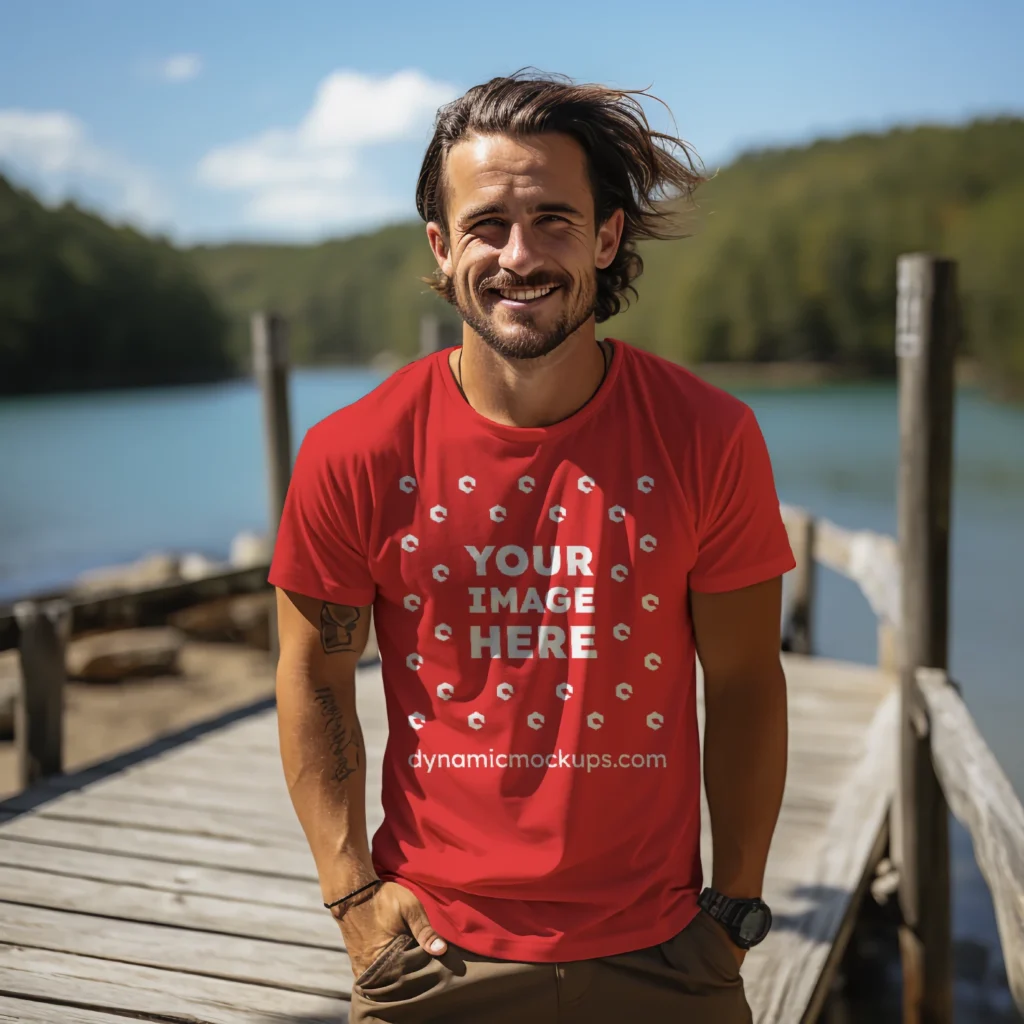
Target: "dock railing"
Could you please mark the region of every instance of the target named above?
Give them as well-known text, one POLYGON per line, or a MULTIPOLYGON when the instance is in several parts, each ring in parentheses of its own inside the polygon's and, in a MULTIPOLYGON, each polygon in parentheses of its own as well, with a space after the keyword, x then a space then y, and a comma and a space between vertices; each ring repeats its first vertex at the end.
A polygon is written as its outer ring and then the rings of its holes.
MULTIPOLYGON (((915 738, 927 744, 944 802, 971 836, 975 858, 992 895, 1007 978, 1016 1007, 1024 1014, 1024 808, 1000 765, 985 742, 961 696, 959 684, 951 680, 944 669, 917 667, 914 673, 915 703, 904 709, 911 717, 915 738)), ((816 565, 827 568, 857 583, 878 619, 878 666, 893 672, 899 671, 899 564, 897 540, 886 534, 848 529, 795 507, 783 506, 783 515, 798 561, 788 593, 783 628, 783 647, 793 653, 813 655, 814 578, 816 565)), ((945 877, 948 886, 948 867, 938 866, 939 879, 926 878, 926 897, 944 899, 939 887, 945 877)), ((953 1020, 950 1016, 905 1015, 903 1020, 953 1020)), ((890 824, 890 836, 898 836, 898 824, 890 824)), ((906 884, 901 872, 900 885, 906 884)))
MULTIPOLYGON (((879 667, 899 675, 901 700, 898 779, 894 779, 889 846, 899 879, 905 1022, 952 1022, 952 989, 948 809, 970 832, 978 864, 992 894, 1008 981, 1016 1005, 1024 1013, 1024 810, 1010 783, 980 735, 955 683, 948 679, 949 517, 952 459, 953 361, 958 323, 954 264, 928 255, 901 256, 898 269, 897 349, 899 370, 900 467, 898 489, 899 539, 867 530, 851 530, 797 508, 783 506, 784 519, 798 564, 791 577, 782 631, 782 648, 797 654, 814 654, 816 567, 823 566, 856 581, 878 620, 879 667)), ((16 701, 15 734, 22 787, 63 771, 62 740, 66 642, 81 632, 161 624, 169 614, 200 602, 265 589, 268 566, 260 565, 191 581, 103 597, 25 601, 0 616, 0 650, 19 649, 22 673, 16 701)), ((258 314, 253 321, 255 368, 263 390, 271 515, 280 511, 288 478, 290 442, 281 437, 289 424, 283 323, 258 314)))
POLYGON ((899 259, 896 337, 900 447, 897 498, 898 538, 866 530, 849 530, 797 508, 782 507, 788 532, 798 563, 791 580, 783 624, 783 647, 795 653, 814 654, 815 566, 822 565, 856 582, 878 619, 878 666, 900 676, 899 777, 895 780, 889 832, 890 856, 898 875, 904 1022, 953 1022, 948 810, 966 827, 972 839, 976 860, 992 895, 1008 982, 1015 1005, 1024 1014, 1024 809, 1008 779, 981 736, 948 670, 949 602, 949 551, 954 405, 954 363, 960 323, 954 262, 923 254, 909 254, 899 259))

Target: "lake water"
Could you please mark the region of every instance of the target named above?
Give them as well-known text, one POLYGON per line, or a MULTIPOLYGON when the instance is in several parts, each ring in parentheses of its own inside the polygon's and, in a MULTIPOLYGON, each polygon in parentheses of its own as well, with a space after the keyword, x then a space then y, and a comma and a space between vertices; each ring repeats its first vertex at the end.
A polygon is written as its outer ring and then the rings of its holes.
MULTIPOLYGON (((191 550, 222 559, 237 531, 266 529, 266 498, 258 395, 249 382, 201 387, 0 400, 0 601, 63 583, 83 569, 132 559, 154 550, 191 550)), ((952 544, 951 669, 981 730, 1020 793, 1024 793, 1024 598, 1024 408, 997 405, 975 391, 961 390, 957 396, 952 544)), ((757 414, 771 451, 780 497, 846 526, 896 533, 895 484, 898 448, 895 388, 889 384, 740 392, 757 414)), ((875 619, 855 585, 828 572, 821 573, 817 641, 819 653, 866 663, 875 660, 875 619)), ((296 445, 308 426, 369 390, 381 377, 369 371, 296 371, 291 384, 296 445)), ((996 929, 985 886, 974 865, 968 837, 955 828, 955 929, 959 942, 993 944, 996 929)), ((966 971, 958 986, 958 1019, 1004 1020, 1005 994, 998 985, 999 963, 994 959, 972 980, 966 971)))

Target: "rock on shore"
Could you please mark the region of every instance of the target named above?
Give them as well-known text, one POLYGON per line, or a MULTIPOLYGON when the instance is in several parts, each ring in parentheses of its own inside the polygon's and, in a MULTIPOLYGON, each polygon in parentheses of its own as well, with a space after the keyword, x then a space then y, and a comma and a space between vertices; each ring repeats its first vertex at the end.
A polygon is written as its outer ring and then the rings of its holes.
POLYGON ((171 615, 168 620, 171 625, 181 630, 191 638, 212 641, 240 642, 262 650, 270 650, 269 635, 270 614, 275 598, 273 590, 264 592, 216 599, 191 606, 171 615))
POLYGON ((66 656, 67 674, 69 678, 93 682, 112 682, 135 677, 175 674, 178 670, 178 660, 186 638, 181 631, 172 627, 156 627, 121 630, 94 634, 73 640, 68 645, 66 656))

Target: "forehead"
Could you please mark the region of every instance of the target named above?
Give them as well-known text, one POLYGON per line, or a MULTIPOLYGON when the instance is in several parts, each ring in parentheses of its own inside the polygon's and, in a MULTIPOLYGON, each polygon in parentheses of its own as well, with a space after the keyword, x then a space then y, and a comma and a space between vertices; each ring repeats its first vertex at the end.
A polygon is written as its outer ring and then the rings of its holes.
POLYGON ((581 146, 569 136, 555 132, 522 137, 503 135, 473 136, 456 144, 448 154, 445 166, 449 213, 457 218, 460 210, 484 202, 565 202, 580 201, 582 195, 590 196, 590 184, 585 154, 581 146))

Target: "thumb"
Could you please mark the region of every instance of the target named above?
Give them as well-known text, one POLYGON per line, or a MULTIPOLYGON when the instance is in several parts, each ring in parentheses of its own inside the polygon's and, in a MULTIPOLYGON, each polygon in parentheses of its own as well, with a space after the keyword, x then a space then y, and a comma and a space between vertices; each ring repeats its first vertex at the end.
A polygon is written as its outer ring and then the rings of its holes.
POLYGON ((432 929, 425 910, 418 900, 401 908, 410 932, 427 952, 433 955, 443 954, 447 948, 446 942, 432 929))

